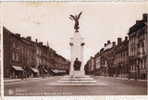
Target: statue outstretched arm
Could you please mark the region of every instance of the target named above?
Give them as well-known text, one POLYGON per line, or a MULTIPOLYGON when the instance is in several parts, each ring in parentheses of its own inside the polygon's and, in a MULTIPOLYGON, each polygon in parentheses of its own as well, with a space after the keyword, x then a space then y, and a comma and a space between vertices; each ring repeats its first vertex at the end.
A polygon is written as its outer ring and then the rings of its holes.
POLYGON ((78 20, 82 14, 82 10, 78 15, 78 20))
POLYGON ((70 15, 70 19, 73 20, 75 20, 75 17, 72 15, 70 15))

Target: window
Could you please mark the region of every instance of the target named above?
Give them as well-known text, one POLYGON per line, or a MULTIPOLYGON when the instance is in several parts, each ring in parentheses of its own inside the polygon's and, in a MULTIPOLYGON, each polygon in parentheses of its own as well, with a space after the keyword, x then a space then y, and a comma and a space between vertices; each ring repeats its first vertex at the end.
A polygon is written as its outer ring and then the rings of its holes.
POLYGON ((18 63, 19 59, 19 56, 17 52, 16 55, 16 59, 15 59, 18 63))
POLYGON ((16 61, 16 45, 14 41, 12 44, 12 61, 16 61))
POLYGON ((15 54, 16 53, 12 52, 12 61, 15 61, 15 54))
POLYGON ((14 41, 12 45, 13 49, 17 48, 16 47, 16 45, 14 41))

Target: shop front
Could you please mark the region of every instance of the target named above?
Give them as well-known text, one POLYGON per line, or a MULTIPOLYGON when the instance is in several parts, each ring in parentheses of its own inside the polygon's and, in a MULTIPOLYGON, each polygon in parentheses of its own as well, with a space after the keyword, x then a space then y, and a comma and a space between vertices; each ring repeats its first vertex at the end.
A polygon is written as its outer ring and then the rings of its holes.
POLYGON ((13 65, 10 71, 10 75, 11 73, 10 78, 23 78, 24 76, 24 69, 23 68, 19 66, 15 66, 13 65))

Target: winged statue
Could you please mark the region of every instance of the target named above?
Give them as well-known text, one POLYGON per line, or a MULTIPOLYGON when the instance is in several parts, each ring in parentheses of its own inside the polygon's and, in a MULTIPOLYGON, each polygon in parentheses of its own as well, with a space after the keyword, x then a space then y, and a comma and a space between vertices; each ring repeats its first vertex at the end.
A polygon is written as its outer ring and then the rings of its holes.
POLYGON ((75 15, 75 16, 71 14, 69 18, 76 23, 74 25, 75 32, 80 32, 78 31, 80 27, 79 26, 79 21, 81 14, 82 16, 82 11, 77 15, 75 15))

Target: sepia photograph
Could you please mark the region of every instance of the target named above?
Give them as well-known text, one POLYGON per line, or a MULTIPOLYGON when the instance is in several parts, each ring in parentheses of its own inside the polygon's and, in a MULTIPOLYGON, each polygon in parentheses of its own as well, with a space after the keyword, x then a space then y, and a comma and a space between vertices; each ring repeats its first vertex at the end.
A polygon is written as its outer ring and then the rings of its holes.
POLYGON ((148 8, 147 6, 148 2, 0 2, 0 13, 2 25, 3 61, 3 74, 4 96, 81 96, 107 96, 111 95, 118 96, 128 95, 141 96, 147 96, 148 64, 148 8))

